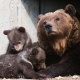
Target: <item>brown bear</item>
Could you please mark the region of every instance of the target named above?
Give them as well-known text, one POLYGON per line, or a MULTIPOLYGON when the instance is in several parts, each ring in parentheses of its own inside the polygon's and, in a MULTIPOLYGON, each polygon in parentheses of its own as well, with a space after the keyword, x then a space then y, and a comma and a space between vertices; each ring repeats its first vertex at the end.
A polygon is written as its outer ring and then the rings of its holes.
POLYGON ((39 74, 36 74, 38 73, 34 71, 34 68, 41 69, 47 68, 46 67, 45 61, 46 57, 44 50, 43 50, 39 47, 35 47, 37 46, 29 48, 28 48, 23 51, 19 52, 20 53, 13 55, 15 54, 5 54, 0 56, 0 78, 17 78, 21 75, 17 75, 21 73, 23 74, 25 78, 41 78, 39 74))
POLYGON ((24 27, 20 27, 18 28, 16 27, 10 30, 5 30, 2 32, 6 35, 7 35, 9 42, 8 49, 7 47, 7 52, 6 53, 10 54, 8 53, 12 54, 15 54, 23 50, 32 45, 32 43, 31 39, 29 35, 26 31, 24 27))
POLYGON ((48 67, 49 67, 42 71, 40 71, 41 74, 47 77, 55 77, 60 75, 61 76, 69 75, 80 74, 80 49, 79 51, 80 45, 80 24, 79 20, 75 17, 76 11, 76 10, 73 5, 70 4, 66 6, 65 9, 61 9, 54 11, 56 12, 52 12, 46 13, 44 16, 43 14, 39 15, 39 20, 37 25, 38 41, 41 48, 45 50, 46 54, 46 63, 48 67), (52 63, 52 66, 49 66, 50 64, 51 65, 52 63))

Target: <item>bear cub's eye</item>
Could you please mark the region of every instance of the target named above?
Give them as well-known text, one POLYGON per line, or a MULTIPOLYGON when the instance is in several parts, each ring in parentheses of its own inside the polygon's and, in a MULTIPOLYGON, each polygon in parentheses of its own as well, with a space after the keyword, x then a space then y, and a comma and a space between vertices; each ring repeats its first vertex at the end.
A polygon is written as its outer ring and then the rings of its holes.
POLYGON ((46 25, 46 21, 45 22, 44 20, 43 25, 46 25))
POLYGON ((42 63, 44 63, 43 59, 41 62, 42 63))
POLYGON ((22 42, 20 41, 16 44, 20 44, 22 42))
POLYGON ((61 19, 57 18, 54 20, 58 21, 61 19))

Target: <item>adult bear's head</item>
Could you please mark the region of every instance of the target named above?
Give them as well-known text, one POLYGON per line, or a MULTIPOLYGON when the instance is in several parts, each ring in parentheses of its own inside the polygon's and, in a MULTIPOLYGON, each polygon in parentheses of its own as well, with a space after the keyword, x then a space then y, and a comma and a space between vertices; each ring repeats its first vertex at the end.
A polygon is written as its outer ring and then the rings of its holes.
POLYGON ((76 12, 76 9, 70 4, 66 6, 64 10, 62 9, 56 10, 55 12, 51 12, 47 13, 44 15, 43 14, 39 15, 39 21, 37 26, 38 36, 39 40, 41 40, 41 37, 44 41, 48 41, 49 44, 50 42, 50 44, 56 52, 58 55, 62 56, 64 53, 66 49, 71 47, 80 41, 79 37, 80 33, 80 26, 79 22, 75 16, 76 12))

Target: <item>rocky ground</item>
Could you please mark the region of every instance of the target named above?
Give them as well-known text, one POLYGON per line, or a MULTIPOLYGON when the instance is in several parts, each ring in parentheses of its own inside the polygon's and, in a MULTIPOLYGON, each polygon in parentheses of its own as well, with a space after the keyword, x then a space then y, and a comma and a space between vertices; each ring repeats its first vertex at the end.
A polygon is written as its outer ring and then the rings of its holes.
MULTIPOLYGON (((80 76, 76 75, 72 76, 64 77, 61 77, 61 76, 53 78, 41 79, 39 79, 39 80, 80 80, 80 76)), ((10 79, 2 78, 4 79, 0 79, 1 80, 32 80, 30 79, 10 79)), ((32 79, 33 80, 38 80, 38 79, 32 79)))
POLYGON ((55 78, 49 79, 46 80, 80 80, 80 76, 76 75, 73 76, 63 77, 60 76, 55 78))

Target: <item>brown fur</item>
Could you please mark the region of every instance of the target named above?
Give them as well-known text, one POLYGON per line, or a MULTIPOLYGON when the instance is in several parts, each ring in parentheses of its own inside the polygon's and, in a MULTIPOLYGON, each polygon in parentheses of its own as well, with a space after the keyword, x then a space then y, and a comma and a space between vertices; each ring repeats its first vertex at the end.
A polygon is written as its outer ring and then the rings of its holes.
POLYGON ((45 53, 40 47, 35 45, 33 48, 33 46, 30 48, 25 49, 27 50, 22 51, 17 54, 12 54, 8 53, 10 54, 5 54, 0 56, 0 78, 17 78, 18 77, 19 79, 20 73, 25 77, 23 78, 31 78, 29 79, 34 78, 40 78, 39 74, 37 74, 34 70, 34 68, 38 69, 42 69, 46 68, 45 60, 46 58, 45 53))
POLYGON ((67 12, 66 14, 66 10, 63 10, 61 9, 54 12, 51 12, 47 13, 44 15, 40 15, 39 17, 40 19, 37 26, 38 38, 40 46, 46 51, 48 46, 51 46, 56 53, 57 54, 60 56, 62 56, 66 50, 70 48, 74 45, 80 41, 80 37, 79 39, 80 33, 80 29, 79 25, 80 26, 79 22, 76 17, 72 15, 71 17, 67 12), (54 36, 54 33, 52 32, 49 34, 46 32, 45 27, 44 29, 45 24, 51 24, 52 26, 52 31, 58 31, 57 32, 54 36), (59 18, 59 21, 56 20, 59 18))
POLYGON ((12 54, 15 54, 23 50, 32 45, 32 43, 31 39, 29 35, 26 31, 24 27, 20 27, 18 28, 16 27, 10 30, 4 30, 3 34, 4 33, 6 35, 7 35, 9 42, 8 49, 7 47, 7 52, 6 53, 10 54, 8 53, 12 54))
POLYGON ((48 66, 45 70, 42 70, 39 72, 41 76, 45 76, 47 78, 51 78, 59 76, 76 75, 74 74, 79 75, 80 75, 80 23, 78 19, 76 18, 75 13, 76 15, 76 10, 73 5, 70 4, 66 6, 64 10, 62 9, 60 9, 54 12, 50 12, 45 14, 46 15, 40 15, 39 18, 38 27, 37 25, 38 38, 40 47, 44 49, 46 53, 46 62, 48 66), (59 55, 60 56, 62 57, 60 59, 59 55), (59 56, 57 56, 58 54, 59 56))

